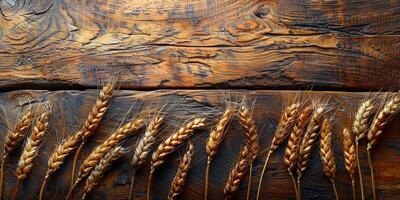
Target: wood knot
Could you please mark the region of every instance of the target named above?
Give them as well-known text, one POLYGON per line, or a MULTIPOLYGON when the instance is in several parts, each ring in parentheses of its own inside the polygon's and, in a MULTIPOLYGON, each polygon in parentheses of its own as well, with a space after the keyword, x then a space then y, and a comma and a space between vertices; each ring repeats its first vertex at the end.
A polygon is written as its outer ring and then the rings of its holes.
POLYGON ((262 19, 266 17, 269 13, 270 12, 270 8, 266 7, 266 5, 262 5, 260 6, 254 11, 254 15, 258 17, 258 18, 262 18, 262 19))
POLYGON ((243 22, 244 23, 239 23, 236 28, 239 30, 244 31, 250 31, 258 29, 260 25, 259 24, 257 21, 249 19, 248 19, 243 22))

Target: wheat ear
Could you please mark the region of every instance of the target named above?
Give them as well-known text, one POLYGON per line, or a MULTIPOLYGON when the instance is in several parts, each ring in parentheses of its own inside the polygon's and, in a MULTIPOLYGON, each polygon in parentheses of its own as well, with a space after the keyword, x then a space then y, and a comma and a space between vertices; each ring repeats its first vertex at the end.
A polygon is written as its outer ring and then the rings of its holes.
POLYGON ((127 123, 112 134, 101 144, 94 149, 91 153, 85 160, 81 166, 76 180, 74 185, 75 185, 88 176, 92 170, 97 164, 104 155, 113 148, 120 142, 127 137, 132 133, 133 133, 144 125, 145 120, 138 118, 140 119, 135 119, 127 123))
POLYGON ((48 168, 46 174, 42 183, 39 195, 39 200, 41 200, 42 199, 44 190, 47 183, 48 178, 58 170, 64 162, 67 156, 75 149, 76 149, 79 144, 80 140, 81 142, 82 132, 80 131, 70 136, 59 145, 57 146, 50 156, 49 160, 48 161, 48 168))
POLYGON ((50 111, 46 110, 39 115, 37 120, 34 125, 30 136, 27 140, 26 144, 25 144, 16 169, 16 174, 18 182, 12 199, 15 199, 17 195, 20 183, 25 179, 30 171, 33 165, 33 159, 37 156, 39 148, 45 136, 46 131, 48 127, 49 117, 50 111))
POLYGON ((96 101, 96 102, 83 125, 82 130, 82 142, 80 143, 74 156, 72 169, 71 176, 71 187, 73 186, 74 182, 76 163, 82 148, 84 145, 87 139, 92 135, 93 135, 95 129, 96 129, 109 107, 110 101, 114 93, 116 85, 116 81, 115 80, 111 80, 105 85, 104 85, 96 101))
POLYGON ((156 168, 163 164, 167 156, 171 153, 181 144, 187 139, 194 133, 195 129, 205 126, 205 123, 206 119, 204 118, 196 118, 186 124, 177 131, 170 136, 160 144, 156 150, 152 155, 151 160, 151 167, 147 185, 147 200, 150 200, 150 192, 152 176, 156 168))
POLYGON ((297 116, 299 111, 300 105, 299 103, 294 103, 289 106, 286 107, 280 119, 280 121, 276 130, 267 154, 261 174, 258 186, 256 199, 258 200, 259 198, 260 193, 262 185, 263 178, 266 171, 270 156, 283 142, 287 137, 289 135, 290 129, 293 125, 297 116))
POLYGON ((224 189, 224 193, 225 199, 228 199, 232 197, 238 188, 239 188, 241 179, 243 178, 245 174, 248 169, 250 160, 251 160, 252 155, 250 149, 247 145, 245 145, 240 152, 239 158, 238 159, 234 167, 231 171, 230 173, 224 189))
POLYGON ((366 100, 361 104, 356 113, 352 128, 352 131, 355 137, 356 155, 359 176, 361 195, 362 200, 364 200, 364 191, 362 174, 360 162, 359 157, 359 141, 366 137, 370 123, 370 121, 374 113, 373 111, 374 109, 374 105, 372 101, 373 100, 366 100))
POLYGON ((26 135, 30 126, 31 126, 34 117, 34 113, 32 109, 33 108, 29 108, 25 113, 23 113, 20 119, 13 130, 7 133, 7 134, 4 140, 5 142, 3 148, 3 158, 1 162, 0 181, 0 199, 2 199, 3 195, 3 191, 4 171, 4 167, 5 161, 7 158, 10 152, 12 152, 23 139, 26 135))
POLYGON ((297 180, 298 198, 301 199, 301 194, 300 181, 303 173, 306 169, 310 158, 313 147, 317 139, 318 135, 321 125, 321 123, 324 111, 324 107, 320 107, 316 108, 312 115, 301 143, 299 151, 299 155, 297 163, 297 180))
POLYGON ((332 130, 330 121, 328 119, 324 119, 322 123, 321 129, 320 148, 320 153, 323 167, 323 171, 326 176, 330 179, 336 200, 338 200, 339 199, 336 187, 335 181, 336 165, 335 167, 334 153, 332 147, 332 130))
POLYGON ((132 199, 134 186, 134 180, 136 171, 143 165, 147 158, 153 144, 155 143, 156 137, 162 124, 164 117, 160 116, 155 116, 152 120, 148 126, 143 137, 140 139, 135 149, 135 151, 132 158, 131 165, 133 169, 131 184, 129 196, 129 199, 132 199))
POLYGON ((371 127, 368 132, 367 136, 368 140, 367 149, 367 156, 370 170, 371 178, 371 184, 373 195, 373 199, 376 200, 376 191, 374 177, 374 171, 371 160, 371 150, 376 144, 378 140, 382 134, 384 129, 387 125, 394 115, 400 111, 400 94, 396 94, 391 100, 387 102, 383 108, 372 121, 371 127))
POLYGON ((189 143, 189 146, 187 151, 180 162, 178 171, 175 176, 172 182, 169 192, 168 196, 168 200, 172 200, 176 198, 182 191, 187 179, 188 172, 190 168, 191 165, 194 152, 194 148, 192 144, 193 143, 189 143))
POLYGON ((285 150, 284 157, 284 163, 286 166, 293 183, 293 186, 295 190, 296 195, 296 199, 298 196, 297 187, 294 175, 293 174, 293 170, 295 169, 299 152, 300 144, 308 122, 311 116, 312 110, 312 106, 308 106, 303 109, 298 118, 289 136, 287 146, 285 150))
POLYGON ((205 179, 205 185, 204 200, 208 200, 208 185, 209 171, 212 159, 213 159, 217 152, 218 148, 222 141, 224 137, 227 125, 228 125, 232 117, 235 112, 233 108, 227 108, 220 119, 218 121, 216 125, 212 130, 208 139, 206 143, 207 164, 206 168, 205 179))
POLYGON ((351 134, 347 128, 344 128, 343 131, 343 140, 344 158, 344 162, 346 171, 348 172, 352 181, 352 187, 353 195, 353 199, 356 200, 356 196, 354 184, 355 180, 356 166, 356 155, 355 146, 353 138, 351 134))
POLYGON ((91 172, 86 181, 84 189, 84 193, 82 199, 86 199, 85 198, 89 192, 93 190, 100 182, 103 176, 111 167, 113 162, 118 159, 122 157, 126 152, 127 151, 123 148, 119 146, 115 147, 105 154, 91 172))
POLYGON ((250 196, 251 185, 252 179, 252 169, 253 163, 256 159, 258 155, 260 147, 259 144, 259 137, 256 125, 255 124, 254 120, 247 106, 243 104, 243 105, 240 106, 238 114, 240 123, 243 130, 244 137, 246 142, 246 145, 248 145, 250 150, 251 158, 249 162, 249 172, 250 170, 248 183, 247 194, 246 199, 249 200, 250 196))

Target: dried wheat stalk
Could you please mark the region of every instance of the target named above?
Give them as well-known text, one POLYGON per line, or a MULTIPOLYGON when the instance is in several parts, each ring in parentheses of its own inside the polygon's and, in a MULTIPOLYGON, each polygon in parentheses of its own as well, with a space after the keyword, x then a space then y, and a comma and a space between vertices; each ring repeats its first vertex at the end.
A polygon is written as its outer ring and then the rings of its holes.
POLYGON ((366 100, 361 104, 356 113, 353 125, 352 127, 352 131, 355 136, 356 155, 359 177, 361 194, 362 200, 364 200, 364 191, 362 174, 359 157, 359 152, 358 148, 359 144, 359 141, 365 137, 368 131, 369 125, 370 125, 370 121, 374 113, 373 111, 374 107, 372 100, 366 100))
POLYGON ((131 184, 129 198, 130 199, 132 198, 134 182, 135 174, 136 171, 142 166, 151 150, 152 145, 155 143, 156 137, 162 124, 164 117, 160 116, 155 116, 150 123, 147 128, 144 135, 139 141, 135 149, 135 151, 133 155, 131 163, 133 170, 131 184))
POLYGON ((85 199, 88 193, 94 189, 100 182, 105 172, 107 172, 111 167, 113 162, 118 159, 122 157, 126 152, 127 151, 123 148, 118 146, 112 149, 103 156, 99 162, 90 173, 86 181, 84 189, 84 193, 82 199, 85 199))
POLYGON ((170 136, 160 144, 156 150, 152 155, 151 160, 151 167, 150 174, 148 178, 147 189, 147 200, 150 200, 150 192, 152 176, 156 168, 163 164, 167 156, 175 150, 177 149, 177 147, 181 144, 193 134, 195 129, 205 126, 205 123, 206 119, 204 118, 196 118, 186 124, 177 131, 170 136))
POLYGON ((48 127, 49 120, 49 116, 50 112, 47 106, 44 111, 39 115, 32 129, 30 137, 27 140, 26 144, 25 144, 21 155, 16 169, 17 183, 12 199, 16 199, 19 188, 20 183, 26 178, 30 171, 33 165, 33 159, 37 156, 39 148, 45 136, 46 131, 48 127))
POLYGON ((373 195, 373 199, 376 200, 376 193, 374 177, 374 171, 371 160, 371 150, 376 144, 378 140, 382 134, 384 129, 394 115, 400 111, 400 93, 394 96, 391 100, 387 102, 383 108, 377 115, 373 120, 370 128, 367 135, 368 142, 367 147, 367 155, 369 167, 370 168, 371 184, 373 195))
POLYGON ((205 185, 204 200, 207 200, 208 196, 208 182, 210 165, 213 158, 216 154, 219 146, 223 140, 226 128, 232 117, 235 112, 235 110, 231 108, 227 108, 222 116, 218 121, 216 125, 212 130, 206 144, 207 164, 206 168, 205 179, 205 185))
POLYGON ((309 123, 306 130, 304 137, 301 143, 299 151, 299 155, 297 164, 297 168, 298 180, 301 178, 302 174, 306 169, 308 162, 310 158, 311 152, 316 141, 321 126, 322 116, 323 118, 324 108, 322 107, 318 107, 313 113, 309 123))
POLYGON ((297 187, 294 175, 293 174, 293 170, 295 169, 297 161, 299 154, 299 150, 301 141, 307 125, 311 116, 312 111, 312 107, 310 106, 306 106, 302 111, 299 116, 297 121, 294 126, 289 137, 287 146, 285 150, 284 157, 284 163, 286 166, 290 176, 292 180, 294 189, 295 189, 296 197, 298 196, 297 187))
POLYGON ((71 174, 71 190, 73 186, 75 173, 76 163, 82 148, 84 145, 87 139, 92 135, 93 135, 95 129, 96 129, 109 107, 109 104, 115 90, 116 85, 116 81, 115 79, 111 79, 106 85, 104 85, 96 101, 96 102, 83 125, 81 133, 82 141, 79 145, 73 159, 73 164, 71 174))
POLYGON ((268 150, 267 156, 263 167, 260 180, 258 186, 256 199, 258 200, 259 198, 261 188, 264 175, 266 171, 270 156, 282 143, 287 137, 290 133, 290 129, 293 125, 297 116, 298 116, 300 105, 299 103, 294 103, 289 106, 286 107, 281 117, 280 121, 276 130, 270 146, 268 150))
POLYGON ((354 183, 355 178, 356 168, 356 154, 354 141, 351 135, 351 134, 347 128, 344 128, 343 131, 343 143, 344 155, 344 159, 345 167, 351 178, 352 182, 353 199, 356 200, 354 183))
POLYGON ((332 130, 330 122, 328 119, 324 119, 322 123, 321 130, 320 149, 320 153, 323 166, 323 171, 326 176, 331 180, 333 189, 336 199, 337 200, 339 199, 338 194, 336 189, 335 178, 336 168, 334 159, 334 155, 332 147, 332 130))
POLYGON ((5 140, 3 152, 3 160, 5 160, 9 154, 11 152, 12 152, 23 139, 26 135, 30 126, 31 126, 33 120, 35 115, 32 108, 31 108, 25 112, 15 127, 13 131, 8 132, 5 138, 5 140))
POLYGON ((225 199, 228 199, 232 197, 238 188, 239 188, 241 179, 243 178, 245 174, 248 169, 250 160, 251 160, 252 155, 250 150, 248 146, 246 145, 245 145, 240 152, 240 154, 239 158, 234 167, 231 171, 230 173, 224 189, 224 193, 225 199))
POLYGON ((187 151, 184 156, 180 162, 178 171, 173 180, 170 188, 168 196, 168 200, 172 200, 176 198, 182 191, 186 181, 188 173, 189 170, 191 165, 194 152, 194 148, 192 144, 193 143, 189 143, 189 146, 187 151))
POLYGON ((248 145, 250 149, 251 157, 249 165, 250 171, 248 183, 247 194, 246 198, 247 200, 251 197, 250 196, 252 173, 252 166, 258 155, 260 147, 259 144, 259 137, 258 132, 256 126, 249 109, 248 108, 245 104, 244 104, 240 106, 238 114, 239 114, 239 118, 242 129, 245 137, 246 145, 248 145))
POLYGON ((92 170, 97 164, 100 160, 107 152, 132 133, 139 129, 140 128, 144 125, 145 120, 138 118, 140 119, 135 119, 127 123, 112 134, 101 144, 92 151, 91 153, 85 160, 81 166, 76 180, 74 185, 75 185, 83 179, 87 177, 92 170))
POLYGON ((157 150, 152 154, 151 167, 151 169, 152 173, 155 169, 157 167, 164 163, 166 157, 172 152, 181 144, 188 138, 193 134, 195 129, 205 126, 205 118, 196 118, 182 127, 178 130, 178 131, 174 133, 158 146, 157 150))

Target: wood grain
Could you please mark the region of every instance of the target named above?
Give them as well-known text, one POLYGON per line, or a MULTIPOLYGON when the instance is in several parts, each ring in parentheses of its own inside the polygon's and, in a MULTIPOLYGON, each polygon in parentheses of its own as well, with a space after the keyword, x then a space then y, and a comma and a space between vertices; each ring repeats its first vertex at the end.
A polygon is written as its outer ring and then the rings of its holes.
POLYGON ((115 71, 119 71, 121 75, 120 81, 125 89, 146 90, 160 88, 257 88, 266 89, 279 88, 290 89, 307 88, 311 83, 314 89, 325 90, 400 90, 400 34, 400 1, 362 0, 315 1, 309 0, 191 0, 184 1, 164 0, 141 1, 137 0, 84 0, 80 1, 66 0, 39 0, 35 1, 15 0, 2 0, 0 4, 0 89, 9 91, 15 89, 38 89, 95 88, 99 82, 115 71))
MULTIPOLYGON (((255 163, 253 174, 260 174, 266 147, 270 142, 285 103, 298 94, 298 91, 277 91, 259 90, 255 91, 239 90, 188 90, 174 91, 168 90, 146 91, 135 91, 119 90, 110 109, 105 116, 105 120, 99 127, 84 149, 82 155, 87 156, 94 147, 101 142, 124 120, 126 112, 132 107, 131 116, 143 109, 158 108, 165 105, 168 111, 166 125, 158 141, 172 133, 177 127, 191 117, 198 115, 207 117, 211 124, 216 115, 224 112, 224 104, 228 96, 239 98, 246 95, 249 101, 256 100, 254 107, 254 117, 261 132, 261 144, 263 151, 260 157, 255 163)), ((57 142, 76 131, 84 120, 96 99, 98 90, 72 91, 44 91, 22 90, 10 92, 0 93, 0 104, 6 106, 6 117, 12 125, 21 108, 25 108, 28 104, 48 100, 52 102, 52 108, 51 131, 35 162, 31 173, 21 187, 19 197, 28 200, 37 199, 40 183, 45 175, 48 157, 57 142)), ((398 161, 400 157, 400 117, 396 117, 387 128, 381 140, 374 151, 373 162, 376 172, 377 191, 379 199, 396 199, 400 194, 400 178, 398 161)), ((351 127, 350 112, 354 112, 363 98, 374 93, 329 92, 309 92, 300 96, 304 98, 317 98, 330 99, 331 104, 335 106, 336 117, 333 123, 333 142, 335 159, 337 163, 337 186, 341 199, 352 199, 350 180, 344 169, 340 133, 343 126, 351 127)), ((221 199, 223 195, 223 188, 230 169, 236 160, 240 147, 244 143, 238 121, 234 120, 230 127, 218 153, 213 161, 210 176, 209 196, 211 200, 221 199)), ((295 195, 286 169, 283 163, 284 146, 282 146, 271 158, 269 167, 261 193, 261 199, 295 199, 295 195)), ((111 171, 105 175, 104 180, 90 195, 88 199, 127 199, 129 191, 131 172, 129 155, 116 163, 111 171)), ((187 185, 179 199, 202 199, 204 183, 204 175, 206 163, 205 142, 212 124, 202 130, 191 140, 195 146, 194 164, 189 174, 187 185)), ((319 153, 316 149, 312 154, 310 165, 304 175, 302 182, 302 189, 303 199, 333 199, 330 182, 323 174, 319 153)), ((155 174, 152 192, 152 199, 166 199, 171 181, 178 166, 179 159, 183 154, 186 148, 181 148, 170 156, 167 161, 155 174)), ((68 158, 65 165, 49 180, 44 199, 64 199, 68 190, 69 176, 71 168, 71 158, 68 158)), ((14 173, 20 150, 12 153, 6 165, 5 199, 9 199, 16 182, 14 173)), ((136 179, 135 199, 144 199, 146 182, 149 170, 149 161, 138 171, 136 179)), ((365 143, 361 143, 361 158, 365 180, 369 180, 369 175, 366 163, 365 143)), ((234 199, 243 199, 246 194, 247 185, 244 181, 234 199)), ((141 130, 134 138, 123 144, 132 149, 136 141, 145 130, 141 130)), ((365 181, 366 189, 366 194, 369 198, 371 194, 369 181, 365 181)), ((82 185, 74 198, 78 199, 82 193, 82 185)), ((257 185, 258 177, 254 176, 252 185, 257 185)), ((255 195, 256 188, 252 189, 255 195)), ((3 126, 1 132, 5 133, 3 126)))

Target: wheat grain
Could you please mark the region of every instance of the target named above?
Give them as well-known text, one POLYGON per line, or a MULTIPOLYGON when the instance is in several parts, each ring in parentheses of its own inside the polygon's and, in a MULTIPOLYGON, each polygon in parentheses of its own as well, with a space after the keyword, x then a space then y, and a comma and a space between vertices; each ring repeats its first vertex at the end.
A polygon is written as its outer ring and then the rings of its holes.
POLYGON ((43 140, 48 126, 49 115, 50 113, 48 109, 40 114, 37 120, 32 129, 31 135, 30 136, 27 140, 26 144, 25 144, 21 155, 18 164, 16 171, 16 175, 18 180, 18 182, 22 182, 27 176, 31 169, 33 165, 33 159, 37 156, 40 145, 41 144, 43 140))
POLYGON ((333 151, 332 146, 332 131, 331 127, 330 122, 328 119, 324 119, 322 123, 321 129, 320 148, 320 153, 323 165, 323 171, 325 175, 331 179, 334 179, 335 177, 336 168, 335 164, 333 151))
POLYGON ((223 139, 226 128, 231 119, 233 114, 234 114, 234 110, 231 108, 227 108, 226 110, 216 125, 212 130, 206 144, 206 151, 208 158, 208 162, 212 162, 211 161, 216 154, 219 146, 223 139))
POLYGON ((112 134, 101 144, 92 151, 91 153, 85 160, 81 166, 78 174, 77 179, 75 182, 75 185, 83 179, 86 178, 99 161, 107 152, 132 133, 141 128, 145 121, 146 120, 140 119, 134 119, 118 129, 112 134))
POLYGON ((90 173, 86 181, 84 189, 84 193, 82 199, 86 199, 85 198, 89 192, 93 190, 100 182, 105 172, 107 172, 111 167, 113 162, 118 159, 122 157, 126 152, 127 151, 123 148, 118 146, 112 149, 103 156, 98 163, 90 173))
POLYGON ((161 143, 156 150, 152 155, 151 164, 151 171, 152 173, 155 169, 157 167, 164 163, 166 157, 172 152, 181 144, 188 138, 193 134, 195 129, 205 126, 205 118, 196 118, 182 127, 178 130, 178 131, 174 133, 161 143))
POLYGON ((345 167, 351 178, 354 179, 356 170, 356 157, 355 146, 354 141, 351 135, 351 134, 347 128, 344 128, 343 131, 343 143, 344 155, 344 159, 345 167))
POLYGON ((13 151, 26 135, 30 126, 31 126, 33 119, 35 115, 31 107, 30 109, 25 112, 13 130, 13 131, 8 132, 8 133, 5 138, 5 140, 3 152, 3 159, 6 159, 9 153, 13 151))
POLYGON ((321 125, 320 125, 324 111, 324 107, 317 107, 313 113, 309 123, 306 130, 304 137, 301 143, 299 151, 299 155, 297 165, 297 167, 298 181, 301 177, 303 172, 305 171, 310 158, 311 152, 318 135, 321 125))
POLYGON ((400 111, 400 94, 395 95, 391 100, 386 103, 384 107, 377 115, 373 120, 370 128, 367 135, 368 140, 367 149, 368 150, 372 149, 377 142, 379 138, 382 134, 384 129, 390 120, 396 113, 400 111))
POLYGON ((168 200, 172 200, 174 199, 181 193, 186 182, 187 176, 192 162, 192 158, 194 153, 194 148, 192 144, 193 143, 189 143, 189 146, 187 151, 180 162, 178 171, 173 180, 170 188, 168 196, 168 200))
POLYGON ((231 171, 230 173, 224 189, 224 195, 225 199, 227 199, 231 198, 239 187, 240 186, 240 182, 248 169, 249 165, 252 155, 250 150, 248 146, 246 145, 245 145, 240 152, 240 155, 234 167, 231 171))
POLYGON ((361 104, 356 113, 354 121, 352 128, 353 133, 355 136, 356 141, 363 139, 366 135, 368 131, 370 120, 372 116, 374 113, 373 112, 374 106, 371 100, 366 100, 361 104))

